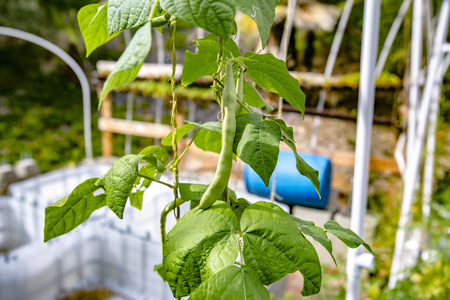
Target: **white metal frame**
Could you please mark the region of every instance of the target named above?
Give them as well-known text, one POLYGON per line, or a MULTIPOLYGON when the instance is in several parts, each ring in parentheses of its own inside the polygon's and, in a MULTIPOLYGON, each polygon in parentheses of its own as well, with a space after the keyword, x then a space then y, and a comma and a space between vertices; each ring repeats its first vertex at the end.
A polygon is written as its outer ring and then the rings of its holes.
MULTIPOLYGON (((379 30, 379 22, 381 5, 381 1, 377 0, 365 0, 364 13, 361 62, 359 91, 358 102, 357 127, 356 139, 355 162, 353 181, 351 229, 362 238, 364 231, 364 218, 366 214, 370 151, 374 104, 375 88, 375 67, 377 54, 379 30)), ((361 247, 356 249, 349 249, 347 259, 347 287, 346 300, 355 300, 359 299, 360 289, 360 277, 361 267, 358 263, 358 257, 364 253, 361 247)))
POLYGON ((445 41, 447 36, 450 12, 450 0, 444 0, 441 5, 440 13, 433 44, 433 52, 428 67, 426 80, 416 126, 414 132, 411 151, 407 159, 407 165, 405 175, 404 193, 402 207, 396 235, 396 242, 391 270, 391 276, 389 282, 389 287, 394 288, 398 280, 402 280, 405 274, 406 262, 406 253, 407 227, 411 220, 411 209, 416 193, 416 185, 420 177, 422 156, 430 113, 431 108, 436 105, 432 102, 437 102, 440 98, 435 96, 437 92, 440 94, 440 85, 436 86, 436 82, 442 82, 443 74, 442 66, 444 61, 444 51, 446 51, 446 45, 445 41))
POLYGON ((89 82, 84 72, 77 62, 61 48, 42 38, 33 34, 16 29, 0 26, 0 35, 2 35, 22 39, 40 46, 50 51, 62 59, 74 71, 80 82, 82 90, 83 100, 84 129, 85 151, 87 159, 93 159, 91 131, 91 111, 90 89, 89 82))

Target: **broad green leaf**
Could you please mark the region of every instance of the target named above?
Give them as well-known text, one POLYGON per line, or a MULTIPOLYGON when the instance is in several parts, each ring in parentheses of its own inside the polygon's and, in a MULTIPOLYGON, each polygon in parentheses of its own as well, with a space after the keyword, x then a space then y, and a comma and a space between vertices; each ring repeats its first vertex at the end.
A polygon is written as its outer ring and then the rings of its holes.
POLYGON ((321 269, 319 259, 315 249, 311 244, 302 234, 298 229, 296 224, 291 218, 289 214, 273 203, 265 202, 258 202, 249 206, 243 213, 241 219, 241 229, 243 233, 243 243, 244 247, 243 251, 245 263, 255 271, 261 279, 264 285, 268 285, 280 279, 289 273, 300 271, 304 278, 304 287, 302 293, 303 296, 319 293, 321 285, 321 269))
POLYGON ((230 207, 225 203, 218 203, 205 210, 199 209, 194 209, 187 212, 167 235, 164 247, 163 262, 167 280, 175 298, 189 295, 194 290, 204 281, 220 270, 234 263, 239 253, 239 242, 237 237, 234 233, 236 226, 236 218, 230 207))
POLYGON ((310 166, 298 155, 295 144, 291 141, 287 139, 284 137, 282 137, 282 140, 290 147, 294 154, 296 159, 296 166, 299 173, 308 178, 311 182, 315 188, 320 198, 320 182, 318 178, 319 172, 310 166))
POLYGON ((93 178, 87 180, 80 184, 72 191, 70 195, 45 208, 44 242, 56 237, 64 234, 72 230, 87 220, 92 212, 106 205, 104 194, 96 196, 92 195, 98 188, 95 184, 98 178, 93 178))
POLYGON ((237 222, 237 230, 240 231, 240 220, 243 213, 247 207, 251 205, 246 199, 242 198, 238 198, 233 202, 231 203, 231 207, 233 210, 236 216, 237 222))
POLYGON ((165 165, 159 160, 158 160, 154 154, 149 154, 147 155, 139 155, 140 157, 140 159, 144 160, 149 163, 156 167, 156 168, 160 173, 164 173, 165 171, 165 165))
POLYGON ((269 184, 270 178, 276 166, 278 158, 280 140, 281 136, 281 131, 277 124, 269 121, 263 120, 255 114, 248 113, 239 115, 236 119, 236 131, 233 151, 239 158, 250 166, 261 178, 267 187, 269 184))
POLYGON ((152 0, 109 0, 108 3, 107 17, 108 23, 108 30, 110 35, 120 32, 126 29, 134 27, 139 26, 147 22, 149 18, 151 9, 153 2, 152 0))
POLYGON ((232 265, 221 270, 205 281, 196 289, 194 291, 189 299, 193 300, 216 299, 249 300, 269 300, 270 296, 267 290, 262 283, 255 271, 248 267, 242 268, 232 265))
POLYGON ((287 69, 285 62, 276 58, 271 54, 256 54, 252 52, 246 52, 244 56, 252 59, 245 62, 245 63, 249 77, 254 82, 260 87, 272 92, 276 93, 298 110, 304 115, 305 105, 305 96, 301 90, 297 79, 290 75, 287 69))
POLYGON ((370 252, 374 255, 375 255, 372 250, 370 246, 366 243, 355 233, 351 230, 346 228, 344 228, 335 221, 333 220, 329 220, 331 221, 326 222, 324 226, 324 227, 327 231, 335 236, 343 242, 349 247, 352 248, 356 248, 362 245, 370 252))
MULTIPOLYGON (((197 50, 196 55, 189 51, 185 51, 185 58, 183 64, 183 70, 181 79, 182 85, 187 86, 204 76, 211 76, 218 70, 217 60, 217 56, 219 49, 219 44, 218 37, 214 35, 208 35, 203 38, 196 40, 197 44, 197 50)), ((223 45, 225 58, 238 57, 241 55, 237 46, 232 39, 228 39, 223 45)))
POLYGON ((97 187, 102 187, 106 193, 106 203, 111 210, 120 218, 122 219, 126 202, 136 180, 138 173, 138 163, 142 156, 131 154, 123 157, 114 163, 109 171, 96 182, 97 187))
POLYGON ((160 3, 162 8, 172 15, 187 21, 204 29, 210 32, 218 35, 227 40, 232 31, 235 14, 235 6, 236 8, 235 0, 221 0, 217 1, 209 0, 161 0, 160 3))
POLYGON ((145 175, 154 179, 159 180, 160 176, 167 170, 164 164, 168 162, 169 158, 167 151, 160 147, 154 146, 149 146, 141 151, 139 154, 143 158, 140 158, 150 163, 141 168, 138 173, 145 175))
MULTIPOLYGON (((141 156, 150 164, 143 165, 139 170, 139 175, 152 178, 152 179, 159 180, 161 176, 166 170, 164 164, 168 162, 169 158, 167 151, 160 147, 154 146, 150 146, 143 149, 139 154, 141 156)), ((148 179, 144 179, 143 183, 140 185, 145 189, 149 187, 152 181, 148 179)), ((140 181, 140 178, 138 176, 137 181, 140 181)))
POLYGON ((183 64, 183 70, 181 80, 182 86, 187 86, 191 84, 200 78, 204 76, 212 76, 216 72, 218 67, 217 62, 218 44, 215 39, 208 38, 204 37, 206 38, 196 40, 197 42, 197 53, 195 54, 189 51, 185 51, 185 58, 183 64))
POLYGON ((142 207, 144 190, 140 190, 133 193, 130 193, 129 197, 131 206, 132 206, 140 210, 142 210, 142 207))
POLYGON ((165 283, 167 281, 166 277, 166 273, 163 265, 162 263, 154 266, 154 271, 158 272, 158 273, 165 283))
POLYGON ((270 117, 269 118, 269 119, 277 123, 284 135, 288 137, 291 141, 294 141, 294 132, 292 127, 287 127, 287 126, 283 119, 277 119, 270 117))
POLYGON ((103 100, 109 92, 116 88, 123 86, 134 80, 137 76, 139 71, 143 64, 145 59, 149 52, 151 47, 151 23, 147 23, 137 31, 127 47, 119 59, 113 70, 109 75, 103 87, 100 99, 99 108, 101 105, 103 100))
POLYGON ((252 85, 247 81, 245 81, 244 84, 244 101, 251 106, 260 108, 265 107, 270 112, 274 110, 274 108, 268 103, 264 100, 264 99, 252 85))
POLYGON ((155 146, 149 146, 140 152, 141 156, 148 161, 150 160, 151 162, 141 167, 138 172, 138 175, 135 180, 133 187, 136 191, 129 194, 130 202, 131 206, 141 210, 142 208, 143 195, 146 189, 148 189, 154 179, 155 180, 159 180, 161 176, 165 171, 165 167, 160 160, 168 161, 168 156, 167 152, 163 149, 159 147, 155 146), (156 154, 157 158, 154 156, 156 154), (153 179, 152 181, 149 178, 153 179))
POLYGON ((221 140, 222 136, 221 133, 215 132, 217 131, 205 130, 201 130, 203 131, 199 132, 195 140, 194 139, 194 144, 199 148, 205 151, 209 151, 217 153, 220 153, 222 147, 221 140))
POLYGON ((213 122, 213 121, 202 123, 190 122, 192 121, 186 121, 186 123, 193 125, 200 128, 217 132, 221 134, 222 132, 222 122, 213 122))
POLYGON ((150 178, 155 180, 159 180, 163 172, 160 172, 157 168, 157 167, 150 163, 143 166, 139 169, 138 175, 136 178, 134 186, 136 189, 145 191, 151 184, 154 181, 147 178, 150 178))
MULTIPOLYGON (((177 142, 179 141, 185 136, 192 130, 195 128, 195 125, 188 124, 184 124, 183 126, 177 128, 177 142)), ((173 132, 173 131, 161 140, 161 144, 165 146, 172 146, 173 132)))
POLYGON ((80 29, 85 43, 86 49, 86 58, 98 47, 103 44, 107 42, 112 38, 118 34, 115 34, 110 36, 108 32, 107 15, 107 10, 108 2, 103 5, 99 4, 93 4, 82 7, 78 13, 77 17, 80 29))
POLYGON ((291 215, 291 216, 294 221, 298 226, 298 227, 307 226, 315 226, 315 223, 313 221, 303 220, 291 215))
POLYGON ((169 156, 166 150, 160 147, 156 146, 150 146, 145 148, 138 154, 141 155, 146 155, 151 154, 155 155, 155 157, 163 163, 167 163, 169 159, 169 156))
POLYGON ((237 9, 245 14, 249 16, 254 20, 257 25, 260 35, 262 43, 263 48, 265 48, 275 16, 275 8, 278 4, 280 0, 243 0, 241 1, 237 1, 237 9))
POLYGON ((293 216, 291 216, 296 223, 299 228, 304 234, 309 236, 313 238, 314 240, 318 242, 328 251, 337 267, 337 263, 333 254, 332 253, 332 243, 329 239, 326 233, 322 228, 315 226, 313 222, 309 221, 302 220, 293 216))

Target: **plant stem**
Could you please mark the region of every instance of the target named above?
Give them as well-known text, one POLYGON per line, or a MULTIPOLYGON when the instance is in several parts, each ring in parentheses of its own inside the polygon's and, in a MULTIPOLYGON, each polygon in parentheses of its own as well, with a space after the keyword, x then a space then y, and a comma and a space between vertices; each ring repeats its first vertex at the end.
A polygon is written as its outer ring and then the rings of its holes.
POLYGON ((171 21, 167 19, 166 16, 163 15, 152 19, 153 20, 148 20, 151 22, 152 28, 160 27, 169 23, 171 21))
MULTIPOLYGON (((173 132, 172 139, 172 144, 174 156, 173 161, 172 170, 174 173, 175 178, 174 199, 174 203, 178 197, 179 174, 178 167, 178 153, 177 130, 177 123, 176 119, 177 109, 176 84, 175 79, 176 66, 177 60, 175 43, 176 21, 169 26, 172 42, 172 74, 171 78, 172 100, 172 113, 171 120, 173 132)), ((180 216, 180 210, 177 208, 174 212, 178 223, 180 216)))
POLYGON ((238 99, 237 100, 237 101, 242 107, 243 108, 249 113, 250 113, 254 112, 248 108, 246 103, 243 102, 238 99))
POLYGON ((185 149, 184 149, 182 153, 179 157, 176 162, 176 165, 178 165, 181 161, 185 154, 188 150, 194 141, 200 131, 201 130, 197 130, 194 134, 192 138, 189 142, 185 149))
POLYGON ((175 209, 179 208, 180 205, 186 202, 186 201, 181 198, 178 198, 174 201, 170 202, 161 213, 160 224, 161 243, 162 249, 163 254, 164 252, 164 245, 166 236, 165 227, 167 216, 169 212, 175 209))
POLYGON ((216 62, 218 67, 217 71, 213 76, 214 80, 213 82, 213 86, 212 91, 213 89, 213 95, 216 101, 220 104, 221 102, 221 91, 223 90, 224 86, 220 80, 221 76, 222 70, 223 50, 223 42, 222 38, 219 37, 219 49, 217 58, 216 62))
POLYGON ((150 14, 149 21, 152 21, 153 20, 153 16, 155 15, 156 10, 159 3, 159 0, 154 0, 154 2, 152 6, 150 14))
POLYGON ((155 179, 142 174, 139 174, 138 172, 138 176, 139 176, 146 179, 153 181, 166 186, 173 189, 175 188, 175 186, 155 179))

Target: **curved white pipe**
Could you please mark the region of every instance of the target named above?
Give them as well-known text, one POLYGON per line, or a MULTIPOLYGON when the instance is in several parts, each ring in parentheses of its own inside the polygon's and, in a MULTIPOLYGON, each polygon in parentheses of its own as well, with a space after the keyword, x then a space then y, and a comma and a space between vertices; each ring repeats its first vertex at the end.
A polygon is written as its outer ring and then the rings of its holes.
POLYGON ((377 62, 375 70, 375 74, 376 78, 379 78, 381 74, 394 41, 399 29, 408 10, 411 4, 412 0, 404 0, 392 25, 387 36, 380 55, 377 62))
POLYGON ((75 60, 62 49, 50 42, 38 36, 16 29, 0 26, 0 35, 3 35, 21 39, 38 45, 50 51, 62 59, 74 71, 80 82, 82 90, 83 100, 84 127, 85 149, 87 159, 92 159, 93 157, 92 149, 91 126, 90 99, 90 89, 89 82, 84 72, 75 60))

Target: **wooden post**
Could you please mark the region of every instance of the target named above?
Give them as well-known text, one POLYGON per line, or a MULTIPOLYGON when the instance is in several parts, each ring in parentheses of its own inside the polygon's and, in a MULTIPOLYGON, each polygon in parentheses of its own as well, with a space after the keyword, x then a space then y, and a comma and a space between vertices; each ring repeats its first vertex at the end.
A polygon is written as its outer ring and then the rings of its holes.
MULTIPOLYGON (((111 132, 102 131, 102 156, 105 157, 111 157, 112 155, 113 143, 113 133, 111 132)), ((101 114, 102 118, 106 119, 110 119, 112 117, 111 98, 111 93, 109 93, 104 100, 102 104, 101 110, 101 114)), ((98 92, 99 97, 100 99, 101 88, 100 88, 98 92)))
POLYGON ((177 107, 176 118, 177 126, 180 127, 183 125, 184 125, 185 116, 184 113, 184 99, 180 98, 179 97, 177 107))

